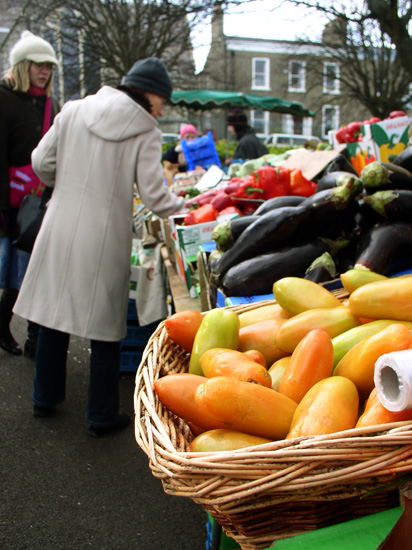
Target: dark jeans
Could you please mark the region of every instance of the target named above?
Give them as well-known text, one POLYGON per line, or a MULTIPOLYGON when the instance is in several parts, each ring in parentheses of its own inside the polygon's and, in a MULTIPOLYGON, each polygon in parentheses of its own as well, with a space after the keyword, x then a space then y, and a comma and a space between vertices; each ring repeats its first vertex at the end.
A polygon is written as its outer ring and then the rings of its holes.
MULTIPOLYGON (((111 342, 91 340, 90 372, 86 421, 90 424, 96 426, 108 426, 116 423, 119 417, 119 402, 118 389, 120 366, 120 355, 119 342, 111 342)), ((33 401, 36 405, 47 407, 54 406, 64 401, 66 396, 66 368, 67 356, 70 340, 69 334, 41 326, 39 332, 36 355, 36 367, 32 397, 33 401)))

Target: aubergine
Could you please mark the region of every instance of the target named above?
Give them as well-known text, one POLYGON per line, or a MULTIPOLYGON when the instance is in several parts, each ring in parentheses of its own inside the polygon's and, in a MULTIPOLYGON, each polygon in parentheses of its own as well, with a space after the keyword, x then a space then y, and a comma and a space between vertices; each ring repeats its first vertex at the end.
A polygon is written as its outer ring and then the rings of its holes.
POLYGON ((324 252, 321 256, 317 257, 311 264, 306 271, 304 277, 305 279, 310 280, 314 282, 321 283, 332 280, 336 277, 336 266, 330 252, 324 252))
POLYGON ((333 258, 335 263, 337 275, 338 274, 344 273, 350 269, 354 268, 357 252, 357 248, 360 237, 358 236, 353 236, 350 240, 347 246, 337 251, 333 258))
POLYGON ((397 189, 405 189, 412 190, 412 173, 398 165, 391 163, 380 161, 373 161, 364 167, 361 172, 361 178, 368 193, 384 190, 397 189))
POLYGON ((317 192, 302 203, 302 206, 307 206, 310 211, 310 215, 306 225, 306 238, 323 237, 335 239, 341 236, 346 236, 351 234, 355 224, 352 204, 356 201, 355 196, 354 188, 359 191, 359 184, 357 179, 351 178, 343 185, 322 191, 317 192))
POLYGON ((396 157, 393 161, 393 165, 394 164, 403 168, 409 171, 410 172, 412 172, 412 145, 409 145, 398 155, 396 157))
POLYGON ((245 215, 221 222, 215 227, 212 233, 212 238, 215 242, 218 249, 225 251, 229 249, 244 230, 252 223, 258 219, 258 217, 254 215, 245 215))
POLYGON ((223 251, 218 248, 214 248, 216 249, 212 250, 207 260, 207 262, 209 273, 211 270, 212 272, 214 267, 220 259, 224 253, 223 251))
POLYGON ((367 205, 382 217, 392 221, 399 221, 412 222, 412 190, 399 189, 393 190, 378 191, 368 196, 364 197, 363 201, 367 205))
POLYGON ((388 276, 396 273, 412 265, 412 223, 387 221, 376 224, 359 238, 354 265, 355 267, 366 268, 377 273, 388 276))
POLYGON ((328 189, 344 185, 350 180, 353 179, 359 182, 358 184, 362 189, 363 183, 360 177, 352 172, 342 171, 336 171, 325 174, 318 182, 316 188, 316 192, 322 191, 328 189))
POLYGON ((346 156, 342 154, 338 154, 326 167, 323 174, 324 175, 328 174, 332 172, 348 172, 358 176, 358 174, 355 169, 349 161, 346 156))
POLYGON ((266 213, 272 210, 280 207, 289 206, 296 206, 302 203, 307 197, 295 195, 285 195, 283 196, 274 197, 267 200, 260 205, 254 213, 254 215, 261 215, 266 213))
POLYGON ((229 269, 243 261, 258 255, 270 252, 282 246, 285 246, 293 241, 297 232, 309 215, 309 209, 299 205, 298 206, 282 207, 268 212, 262 215, 245 229, 231 247, 225 253, 221 259, 216 265, 211 277, 215 285, 220 280, 229 269))
POLYGON ((307 269, 314 260, 326 251, 330 252, 334 245, 327 240, 318 238, 299 244, 280 248, 274 252, 255 256, 239 263, 228 270, 222 279, 221 287, 226 296, 250 296, 272 294, 275 281, 288 276, 303 277, 307 269))
MULTIPOLYGON (((330 187, 322 190, 316 190, 316 192, 305 199, 301 204, 304 206, 316 204, 323 202, 331 198, 336 194, 341 193, 340 188, 347 188, 350 190, 350 194, 348 200, 352 198, 357 198, 361 196, 364 190, 362 181, 357 177, 352 178, 348 178, 342 185, 330 187)), ((344 190, 343 193, 347 193, 344 190)))

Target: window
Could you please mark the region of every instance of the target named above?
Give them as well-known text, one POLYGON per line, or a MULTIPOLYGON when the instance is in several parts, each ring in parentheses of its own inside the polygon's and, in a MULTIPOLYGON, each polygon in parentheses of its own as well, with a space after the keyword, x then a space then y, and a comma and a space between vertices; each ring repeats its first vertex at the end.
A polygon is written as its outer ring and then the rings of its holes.
POLYGON ((269 82, 270 62, 268 58, 252 58, 252 89, 261 90, 270 90, 269 82))
POLYGON ((305 62, 291 60, 289 63, 289 91, 300 92, 306 92, 305 88, 306 84, 305 82, 306 72, 306 66, 305 62))
POLYGON ((251 125, 254 129, 257 134, 263 134, 267 135, 269 126, 269 111, 253 110, 251 112, 251 125))
POLYGON ((339 106, 334 106, 324 105, 322 108, 322 137, 327 140, 329 131, 339 128, 339 106))
POLYGON ((336 94, 339 93, 339 65, 336 63, 325 62, 324 64, 323 93, 332 93, 336 94))
POLYGON ((287 114, 282 116, 282 130, 284 133, 291 134, 305 135, 306 136, 312 135, 312 117, 305 117, 303 118, 287 114))

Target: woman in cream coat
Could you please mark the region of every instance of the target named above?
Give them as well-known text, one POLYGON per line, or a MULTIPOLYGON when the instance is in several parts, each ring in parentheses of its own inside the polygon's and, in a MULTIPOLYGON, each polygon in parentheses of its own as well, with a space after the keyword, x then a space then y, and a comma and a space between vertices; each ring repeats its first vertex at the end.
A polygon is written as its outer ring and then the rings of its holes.
POLYGON ((56 118, 53 126, 32 154, 33 168, 46 185, 54 188, 14 310, 17 314, 40 325, 33 395, 35 417, 49 416, 53 407, 65 399, 65 370, 70 334, 91 339, 90 387, 86 418, 92 435, 102 436, 125 427, 130 419, 118 412, 118 381, 120 364, 119 341, 125 336, 129 288, 130 262, 133 222, 133 183, 137 184, 140 197, 147 207, 163 218, 184 208, 184 200, 169 192, 164 183, 161 162, 161 136, 155 117, 162 115, 165 102, 170 99, 172 87, 169 75, 161 62, 156 57, 136 62, 117 89, 104 86, 97 94, 66 104, 56 118))

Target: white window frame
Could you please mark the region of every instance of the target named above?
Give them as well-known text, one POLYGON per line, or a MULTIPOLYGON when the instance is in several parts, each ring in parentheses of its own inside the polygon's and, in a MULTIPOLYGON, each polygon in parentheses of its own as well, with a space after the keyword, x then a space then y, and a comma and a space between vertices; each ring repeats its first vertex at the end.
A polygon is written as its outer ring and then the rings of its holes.
POLYGON ((324 62, 323 89, 323 93, 338 94, 340 93, 339 68, 339 64, 332 62, 324 62), (335 77, 333 81, 333 89, 328 89, 328 72, 327 70, 328 66, 333 66, 335 70, 335 77))
MULTIPOLYGON (((282 115, 282 132, 289 134, 295 134, 294 118, 291 114, 282 115)), ((312 135, 312 125, 313 121, 312 117, 303 117, 302 122, 302 134, 308 136, 312 135)))
POLYGON ((304 117, 303 120, 303 134, 306 135, 313 135, 312 132, 313 121, 312 117, 304 117))
POLYGON ((281 116, 282 120, 282 133, 289 134, 293 134, 294 132, 294 123, 293 116, 289 114, 285 114, 281 116))
POLYGON ((270 59, 261 57, 253 57, 252 60, 252 83, 251 90, 263 90, 270 91, 270 59), (256 61, 265 62, 265 67, 263 76, 264 78, 264 84, 260 85, 256 84, 256 74, 257 76, 256 67, 256 61))
POLYGON ((251 124, 252 128, 255 128, 255 119, 256 121, 255 113, 258 112, 263 112, 263 118, 260 118, 257 120, 262 121, 263 119, 264 131, 262 132, 256 132, 259 133, 263 133, 266 135, 270 134, 269 133, 269 119, 270 113, 267 111, 261 111, 251 110, 250 113, 251 120, 251 124))
POLYGON ((306 62, 297 60, 290 60, 289 62, 288 87, 288 91, 293 92, 306 92, 306 62), (300 66, 298 73, 292 73, 292 68, 294 63, 299 64, 300 66), (294 86, 292 81, 294 76, 299 78, 299 82, 297 86, 294 86))
POLYGON ((322 108, 322 138, 324 139, 328 139, 329 135, 329 130, 334 130, 339 128, 339 106, 335 105, 323 105, 322 108), (333 123, 333 128, 330 128, 327 132, 326 129, 326 110, 331 109, 335 111, 334 117, 335 119, 333 123))

